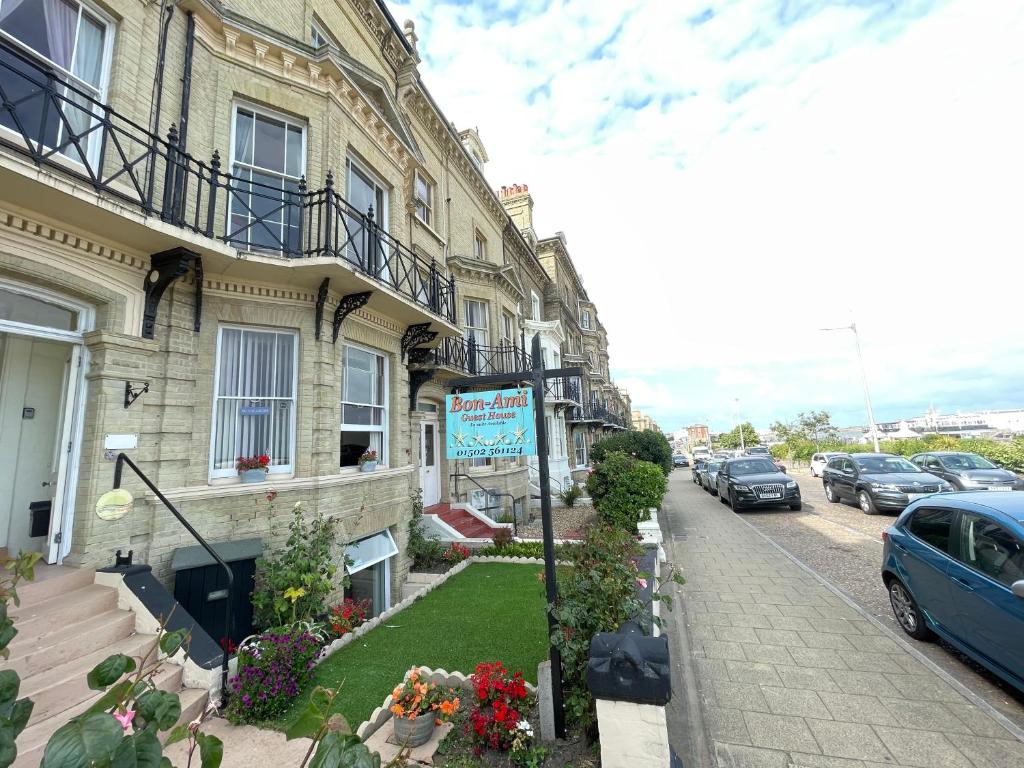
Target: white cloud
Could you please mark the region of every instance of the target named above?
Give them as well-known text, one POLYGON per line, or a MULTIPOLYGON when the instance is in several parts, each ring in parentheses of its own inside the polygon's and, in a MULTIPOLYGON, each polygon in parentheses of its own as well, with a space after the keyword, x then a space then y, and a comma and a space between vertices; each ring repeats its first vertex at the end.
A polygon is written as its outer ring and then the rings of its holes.
POLYGON ((1011 296, 1024 277, 1020 221, 1024 112, 1019 96, 1024 86, 1024 8, 1009 0, 890 3, 613 0, 457 3, 411 0, 391 3, 397 18, 416 20, 425 81, 457 126, 478 126, 492 159, 487 172, 493 186, 527 181, 534 196, 538 232, 562 230, 610 335, 613 372, 666 429, 714 413, 728 424, 733 397, 759 426, 809 408, 830 407, 845 420, 861 418, 861 388, 850 336, 817 331, 857 319, 879 416, 922 411, 935 396, 952 408, 1004 404, 1024 369, 1018 309, 1011 296))

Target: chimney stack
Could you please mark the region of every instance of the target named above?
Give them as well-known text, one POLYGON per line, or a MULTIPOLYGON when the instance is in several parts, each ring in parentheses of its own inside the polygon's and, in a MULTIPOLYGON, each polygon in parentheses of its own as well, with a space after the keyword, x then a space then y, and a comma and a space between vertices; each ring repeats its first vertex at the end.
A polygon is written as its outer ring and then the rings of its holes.
POLYGON ((533 207, 533 201, 527 185, 518 183, 507 186, 502 186, 499 191, 499 197, 503 205, 517 227, 524 233, 533 233, 533 223, 532 219, 533 207))

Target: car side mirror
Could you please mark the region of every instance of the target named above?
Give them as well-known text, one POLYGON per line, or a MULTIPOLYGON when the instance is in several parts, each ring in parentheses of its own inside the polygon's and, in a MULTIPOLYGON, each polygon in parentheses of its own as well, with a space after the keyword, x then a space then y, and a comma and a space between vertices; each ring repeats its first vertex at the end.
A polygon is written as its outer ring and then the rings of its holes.
POLYGON ((1024 580, 1018 580, 1012 584, 1011 589, 1013 593, 1016 597, 1024 599, 1024 580))

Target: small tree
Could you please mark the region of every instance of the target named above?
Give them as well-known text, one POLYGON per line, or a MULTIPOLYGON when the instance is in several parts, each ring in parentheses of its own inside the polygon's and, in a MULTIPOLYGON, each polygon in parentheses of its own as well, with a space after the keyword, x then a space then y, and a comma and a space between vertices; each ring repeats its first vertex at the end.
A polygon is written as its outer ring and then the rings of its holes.
MULTIPOLYGON (((717 442, 722 448, 731 449, 739 448, 741 445, 741 440, 740 433, 741 425, 738 425, 729 432, 724 433, 719 436, 717 442)), ((759 445, 760 440, 753 426, 750 422, 746 422, 742 424, 743 433, 742 438, 742 444, 746 446, 759 445)))
POLYGON ((660 506, 667 488, 667 477, 658 466, 646 461, 639 460, 622 452, 617 451, 609 454, 595 468, 587 480, 587 489, 602 521, 621 527, 633 533, 637 532, 637 524, 646 517, 648 508, 660 506))
POLYGON ((618 451, 644 461, 650 462, 660 467, 667 474, 673 470, 672 448, 663 434, 651 430, 622 432, 594 443, 590 452, 591 459, 597 464, 604 460, 608 454, 618 451))

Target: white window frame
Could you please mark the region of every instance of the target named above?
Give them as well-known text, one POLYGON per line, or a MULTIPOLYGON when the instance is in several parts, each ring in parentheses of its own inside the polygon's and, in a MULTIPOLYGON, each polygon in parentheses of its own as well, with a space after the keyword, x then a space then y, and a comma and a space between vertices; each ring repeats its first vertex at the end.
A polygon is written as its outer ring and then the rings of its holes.
MULTIPOLYGON (((214 365, 214 375, 211 416, 210 444, 209 448, 208 467, 210 479, 237 477, 238 473, 234 466, 227 469, 214 469, 214 461, 218 402, 222 399, 238 400, 251 399, 238 396, 219 396, 220 366, 223 332, 228 329, 252 332, 274 333, 293 336, 293 368, 291 421, 289 427, 290 436, 289 445, 291 460, 289 465, 271 466, 268 470, 268 475, 294 475, 296 455, 297 409, 298 395, 299 337, 298 331, 283 328, 229 324, 218 325, 214 365)), ((288 400, 288 398, 258 398, 269 400, 288 400)))
MULTIPOLYGON (((104 48, 101 61, 100 83, 98 87, 86 83, 66 69, 7 32, 0 30, 0 36, 31 57, 51 67, 68 78, 80 89, 90 93, 95 92, 94 98, 101 103, 107 102, 115 34, 117 25, 116 19, 93 3, 85 0, 70 0, 78 6, 73 59, 70 65, 74 70, 74 57, 78 52, 78 37, 81 26, 81 16, 84 11, 104 26, 104 48)), ((101 140, 88 140, 87 154, 90 165, 95 165, 100 161, 99 155, 101 140)), ((75 152, 68 154, 61 153, 60 157, 82 166, 79 156, 75 152)), ((15 135, 10 129, 0 126, 0 132, 15 135)), ((99 130, 89 134, 90 138, 102 134, 99 130)), ((17 138, 20 144, 23 140, 17 133, 17 138)))
MULTIPOLYGON (((258 166, 253 163, 240 163, 247 170, 273 176, 279 176, 283 179, 298 182, 307 173, 308 135, 308 123, 303 123, 291 116, 261 107, 241 99, 234 99, 231 104, 230 147, 228 168, 234 176, 234 165, 238 162, 235 156, 236 146, 237 119, 239 109, 250 111, 254 116, 261 115, 269 119, 285 123, 285 153, 287 153, 287 126, 300 128, 302 136, 301 147, 301 166, 299 176, 293 176, 258 166)), ((232 195, 229 191, 227 198, 225 235, 233 232, 232 219, 232 195)), ((254 247, 249 236, 250 230, 246 230, 246 248, 250 250, 254 247)), ((279 252, 256 245, 255 248, 265 252, 279 252)), ((229 244, 235 247, 241 246, 232 240, 229 244)), ((284 227, 284 217, 282 211, 282 227, 284 227)), ((300 221, 300 239, 301 237, 301 219, 300 221)))
POLYGON ((535 292, 531 291, 531 304, 532 320, 537 321, 541 320, 542 307, 540 297, 535 292))
POLYGON ((327 33, 323 25, 314 17, 311 21, 310 30, 310 42, 313 47, 318 48, 324 45, 330 45, 334 42, 332 36, 327 33), (318 43, 315 38, 320 38, 318 43))
MULTIPOLYGON (((390 404, 390 355, 380 350, 362 345, 346 342, 343 346, 339 362, 341 369, 341 396, 339 401, 341 405, 339 435, 345 431, 354 432, 381 432, 381 449, 378 459, 379 465, 384 467, 388 466, 391 409, 390 404), (377 356, 383 360, 383 404, 366 403, 344 400, 345 374, 345 348, 353 348, 377 356), (344 420, 344 405, 363 406, 383 409, 383 416, 380 430, 376 429, 376 425, 356 424, 346 424, 344 420)), ((359 466, 340 466, 340 455, 339 457, 339 470, 343 472, 348 471, 359 471, 359 466)))
POLYGON ((581 431, 577 430, 573 432, 574 446, 574 459, 577 468, 586 468, 588 459, 586 441, 585 437, 581 431), (582 451, 582 462, 580 461, 581 455, 582 451))
POLYGON ((581 314, 580 323, 583 328, 590 331, 590 311, 587 309, 582 309, 581 314))
POLYGON ((474 230, 473 253, 473 257, 478 260, 484 261, 487 257, 487 240, 479 230, 474 230))
POLYGON ((502 336, 502 343, 513 347, 515 339, 514 335, 515 331, 515 319, 514 315, 506 310, 501 310, 502 322, 501 330, 502 336))
MULTIPOLYGON (((364 176, 376 187, 374 198, 379 196, 384 210, 377 210, 375 205, 374 222, 378 228, 386 233, 389 231, 390 211, 390 196, 391 188, 377 172, 353 155, 349 153, 346 163, 346 199, 350 199, 349 194, 352 184, 352 170, 355 169, 364 176)), ((366 215, 367 211, 358 211, 362 215, 366 215)))
POLYGON ((433 227, 433 220, 435 192, 435 185, 429 178, 417 168, 414 172, 413 192, 413 196, 415 207, 415 217, 428 227, 433 227), (423 200, 419 194, 419 183, 425 185, 427 193, 427 200, 423 200), (421 214, 421 206, 425 211, 425 216, 421 214))

